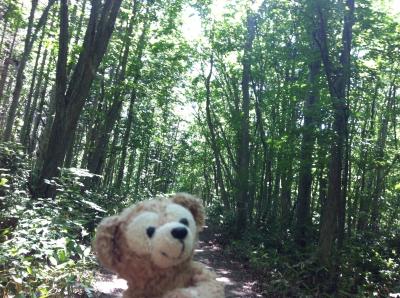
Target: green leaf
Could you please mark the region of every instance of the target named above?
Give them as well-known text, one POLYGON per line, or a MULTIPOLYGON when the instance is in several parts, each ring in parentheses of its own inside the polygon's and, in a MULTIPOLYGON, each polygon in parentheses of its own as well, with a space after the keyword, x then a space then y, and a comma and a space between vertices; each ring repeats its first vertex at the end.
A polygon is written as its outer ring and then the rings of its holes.
POLYGON ((91 251, 91 247, 90 246, 88 247, 83 251, 83 255, 86 257, 88 257, 91 251))
POLYGON ((65 262, 67 259, 67 255, 64 249, 61 249, 57 251, 57 256, 59 261, 61 262, 65 262))
POLYGON ((12 276, 12 280, 13 279, 15 283, 22 284, 22 278, 14 276, 12 276))
POLYGON ((54 266, 56 266, 58 263, 56 259, 57 258, 55 258, 52 256, 50 256, 49 259, 50 263, 54 266))
POLYGON ((1 178, 0 181, 0 187, 3 186, 5 186, 8 181, 9 180, 5 178, 1 178))

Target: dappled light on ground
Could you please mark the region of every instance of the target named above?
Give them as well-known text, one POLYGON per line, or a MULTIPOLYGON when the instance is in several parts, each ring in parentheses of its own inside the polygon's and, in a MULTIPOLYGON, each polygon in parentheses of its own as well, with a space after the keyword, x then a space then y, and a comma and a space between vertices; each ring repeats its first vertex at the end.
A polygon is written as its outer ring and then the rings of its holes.
POLYGON ((97 295, 95 297, 122 297, 122 292, 127 288, 127 284, 125 280, 119 278, 115 275, 109 272, 100 272, 96 274, 96 279, 93 285, 93 289, 97 295))
POLYGON ((223 248, 217 243, 216 239, 219 235, 213 233, 207 228, 200 236, 199 249, 196 250, 195 259, 203 263, 210 269, 216 272, 218 276, 217 280, 225 285, 225 294, 227 298, 238 297, 262 297, 262 295, 257 292, 257 281, 255 281, 250 271, 243 267, 245 266, 237 261, 232 259, 229 255, 225 254, 223 248))

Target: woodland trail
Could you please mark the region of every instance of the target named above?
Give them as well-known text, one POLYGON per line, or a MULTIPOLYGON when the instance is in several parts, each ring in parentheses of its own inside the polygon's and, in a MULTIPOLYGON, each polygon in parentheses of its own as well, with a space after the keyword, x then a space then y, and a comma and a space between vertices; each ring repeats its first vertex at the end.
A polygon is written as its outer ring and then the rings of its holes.
MULTIPOLYGON (((195 256, 195 260, 200 261, 208 267, 216 272, 218 276, 217 280, 225 285, 225 295, 227 298, 240 297, 264 297, 256 290, 258 289, 257 282, 251 272, 246 265, 234 260, 225 254, 221 246, 217 241, 219 235, 206 228, 200 235, 199 247, 196 251, 195 256)), ((122 297, 122 291, 126 288, 126 284, 124 280, 120 279, 114 274, 107 272, 98 272, 93 286, 95 293, 95 297, 103 298, 110 297, 122 297)))

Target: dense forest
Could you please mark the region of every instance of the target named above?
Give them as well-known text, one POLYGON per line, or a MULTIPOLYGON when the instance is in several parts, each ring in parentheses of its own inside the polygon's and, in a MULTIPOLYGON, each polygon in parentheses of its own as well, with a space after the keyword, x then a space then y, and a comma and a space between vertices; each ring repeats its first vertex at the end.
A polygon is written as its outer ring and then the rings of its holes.
POLYGON ((208 227, 221 234, 224 250, 254 270, 265 297, 386 297, 400 293, 400 98, 397 90, 400 84, 400 4, 395 0, 234 0, 230 1, 206 0, 2 0, 0 6, 0 297, 28 297, 73 296, 78 286, 89 291, 94 272, 98 267, 90 245, 100 219, 140 200, 179 191, 193 193, 203 200, 208 216, 208 227))

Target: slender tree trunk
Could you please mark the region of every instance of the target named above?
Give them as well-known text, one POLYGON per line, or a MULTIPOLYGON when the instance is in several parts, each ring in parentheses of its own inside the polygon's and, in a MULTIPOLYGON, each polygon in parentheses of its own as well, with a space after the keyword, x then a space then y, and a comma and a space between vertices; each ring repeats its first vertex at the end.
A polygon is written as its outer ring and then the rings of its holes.
POLYGON ((0 77, 0 104, 2 104, 6 82, 8 75, 9 68, 10 64, 12 64, 17 65, 15 64, 19 63, 12 58, 14 51, 15 42, 18 31, 19 30, 15 30, 12 40, 12 42, 9 50, 9 54, 7 58, 5 58, 2 69, 0 77))
POLYGON ((12 64, 12 60, 11 57, 6 57, 3 63, 3 64, 0 77, 0 103, 1 105, 3 95, 4 93, 4 89, 7 77, 10 64, 12 64))
POLYGON ((19 62, 15 86, 13 93, 12 100, 8 114, 7 122, 3 137, 3 141, 8 141, 11 139, 11 135, 14 122, 23 85, 24 72, 29 56, 38 33, 42 28, 46 22, 50 8, 54 4, 55 0, 49 0, 47 7, 44 10, 35 28, 35 31, 32 33, 34 18, 35 11, 37 6, 38 0, 33 0, 32 3, 28 24, 27 34, 25 40, 24 50, 21 58, 19 62))
POLYGON ((346 5, 347 8, 345 13, 342 38, 343 48, 340 57, 341 68, 334 70, 329 52, 327 38, 326 23, 321 6, 318 5, 319 33, 315 40, 319 46, 328 84, 330 94, 334 111, 333 136, 331 151, 331 157, 329 165, 328 182, 328 190, 326 202, 324 206, 323 215, 321 219, 321 225, 319 243, 319 259, 322 265, 330 267, 337 226, 339 203, 346 198, 342 198, 342 168, 344 157, 344 147, 345 135, 347 128, 347 113, 346 94, 348 83, 350 76, 350 56, 352 37, 352 30, 354 14, 354 0, 347 0, 346 5))
MULTIPOLYGON (((134 105, 137 99, 137 89, 135 88, 132 92, 129 104, 128 112, 128 116, 126 122, 126 126, 122 141, 121 156, 116 179, 115 187, 118 191, 121 187, 125 166, 125 162, 127 154, 129 140, 133 121, 134 113, 134 105)), ((137 85, 138 81, 137 79, 134 85, 137 85)))
POLYGON ((373 191, 371 209, 371 218, 370 223, 373 231, 378 231, 379 227, 380 203, 382 194, 384 193, 385 175, 385 163, 384 165, 385 157, 385 149, 387 140, 389 124, 389 118, 390 112, 393 108, 396 96, 396 87, 392 81, 387 98, 386 109, 383 113, 381 123, 379 130, 378 138, 376 148, 376 160, 377 164, 375 176, 375 188, 373 191))
POLYGON ((45 48, 42 59, 36 86, 35 90, 32 96, 33 97, 32 106, 30 109, 25 121, 24 120, 24 125, 22 130, 21 133, 21 141, 25 146, 26 147, 28 152, 30 152, 30 134, 32 127, 32 123, 35 111, 38 109, 38 101, 41 89, 44 88, 42 85, 44 74, 44 69, 45 69, 48 52, 47 48, 46 50, 45 48))
MULTIPOLYGON (((366 187, 367 184, 369 185, 372 183, 367 183, 368 178, 367 171, 367 163, 363 161, 360 166, 361 175, 360 184, 359 191, 358 189, 360 199, 359 206, 358 216, 357 221, 357 232, 363 231, 367 228, 370 209, 371 199, 369 194, 367 194, 366 187)), ((381 83, 379 79, 377 79, 373 98, 371 106, 369 121, 369 127, 367 131, 367 123, 365 124, 366 128, 362 132, 362 139, 367 139, 372 138, 375 133, 375 121, 377 110, 376 106, 377 104, 376 99, 379 93, 379 87, 381 83)), ((364 143, 362 143, 361 152, 363 152, 363 158, 367 162, 370 158, 371 153, 369 147, 364 143)))
POLYGON ((299 182, 296 212, 295 237, 296 243, 302 247, 307 245, 309 237, 308 228, 311 224, 310 202, 311 196, 312 172, 312 164, 315 138, 316 120, 316 114, 319 94, 318 89, 318 75, 319 77, 321 63, 319 55, 314 50, 313 54, 314 60, 309 65, 309 75, 308 80, 309 86, 308 95, 304 102, 304 122, 302 134, 302 139, 300 157, 299 182))
MULTIPOLYGON (((27 131, 29 123, 29 117, 31 113, 31 110, 35 109, 35 105, 34 104, 32 109, 32 99, 34 95, 34 92, 36 80, 36 76, 38 75, 37 70, 40 57, 43 43, 43 41, 45 34, 45 28, 44 30, 43 28, 41 37, 39 42, 38 49, 35 61, 32 78, 31 81, 31 85, 28 93, 27 100, 24 111, 23 124, 20 135, 20 140, 23 145, 26 146, 28 141, 27 136, 28 135, 27 131)), ((39 73, 40 78, 42 75, 44 65, 42 64, 39 73)), ((36 84, 38 89, 39 85, 36 84)))
POLYGON ((215 130, 212 122, 211 111, 211 78, 213 70, 213 56, 211 56, 210 63, 210 70, 208 75, 205 80, 206 96, 206 114, 207 124, 209 129, 210 135, 210 139, 211 147, 213 152, 215 163, 216 176, 215 178, 219 189, 221 193, 221 197, 224 207, 226 211, 230 210, 230 206, 227 193, 225 188, 221 166, 220 158, 220 154, 215 133, 215 130))
MULTIPOLYGON (((46 74, 45 72, 43 84, 38 83, 38 87, 36 91, 35 97, 40 95, 39 105, 38 103, 37 111, 32 110, 32 115, 29 117, 35 117, 33 121, 33 126, 32 131, 30 134, 29 146, 28 151, 30 155, 36 149, 36 145, 38 138, 38 131, 40 124, 42 120, 42 116, 45 104, 48 82, 49 84, 50 73, 52 66, 51 60, 52 56, 51 56, 47 64, 46 74)), ((49 96, 51 101, 52 96, 49 96)))
POLYGON ((136 149, 134 148, 132 149, 131 150, 131 154, 130 152, 129 158, 127 171, 126 180, 125 178, 126 184, 125 182, 124 196, 127 196, 131 188, 132 178, 135 165, 136 157, 136 149))
MULTIPOLYGON (((2 34, 0 41, 0 54, 2 53, 4 41, 5 36, 7 32, 8 20, 7 18, 3 23, 3 27, 2 34)), ((0 19, 1 21, 1 17, 0 19)))
MULTIPOLYGON (((350 153, 349 138, 348 129, 346 125, 345 137, 344 154, 342 180, 342 190, 341 199, 338 206, 338 249, 342 249, 345 236, 345 231, 346 211, 347 193, 348 189, 349 171, 349 163, 350 153)), ((346 113, 346 124, 348 121, 348 116, 346 113)))
POLYGON ((237 212, 235 237, 240 238, 246 229, 247 225, 249 185, 249 123, 250 95, 249 88, 251 73, 251 55, 253 43, 255 37, 256 25, 256 16, 249 11, 247 18, 246 25, 247 31, 242 64, 243 68, 242 77, 242 103, 240 119, 240 123, 238 156, 237 191, 236 206, 237 212))
MULTIPOLYGON (((117 124, 113 131, 113 138, 111 144, 108 146, 110 147, 109 152, 113 152, 114 153, 109 155, 107 160, 102 161, 102 164, 106 163, 105 169, 106 168, 107 169, 104 174, 103 185, 109 188, 112 186, 113 178, 114 178, 115 166, 117 160, 118 154, 118 149, 117 149, 119 141, 120 135, 120 127, 118 121, 117 124)), ((106 156, 104 155, 103 159, 106 159, 106 156)))
MULTIPOLYGON (((9 71, 9 65, 12 64, 17 67, 19 62, 16 59, 12 58, 14 52, 15 42, 18 31, 17 28, 13 36, 12 44, 10 48, 9 58, 7 67, 2 70, 2 75, 0 79, 0 105, 1 103, 0 110, 0 128, 4 128, 5 124, 8 107, 10 90, 12 85, 13 85, 13 81, 14 77, 8 75, 9 71), (9 78, 8 83, 7 82, 7 78, 9 78), (6 92, 7 96, 3 93, 6 92), (7 86, 5 88, 6 82, 7 86)), ((3 129, 0 129, 0 134, 2 137, 3 129)))
POLYGON ((262 87, 257 88, 253 85, 254 94, 256 95, 255 106, 256 116, 256 120, 263 150, 263 163, 261 175, 260 188, 256 211, 257 212, 256 223, 258 224, 260 223, 264 213, 265 213, 266 205, 269 199, 268 194, 268 190, 270 186, 271 172, 272 163, 271 156, 272 151, 266 140, 266 133, 264 128, 264 124, 262 114, 262 110, 260 104, 261 93, 264 91, 262 87))
MULTIPOLYGON (((115 125, 116 122, 120 115, 120 113, 123 103, 123 86, 116 88, 112 96, 113 102, 106 113, 104 123, 101 129, 102 133, 98 135, 93 144, 93 150, 89 152, 87 162, 87 167, 90 172, 96 174, 101 175, 103 169, 107 147, 110 138, 110 134, 115 125)), ((125 80, 126 72, 131 44, 132 34, 138 11, 138 1, 135 1, 132 8, 132 17, 126 31, 122 57, 120 61, 120 69, 117 75, 117 80, 116 84, 121 84, 125 80)), ((145 25, 139 39, 136 56, 137 67, 141 67, 141 60, 145 44, 145 39, 147 28, 145 25)), ((87 181, 88 184, 96 185, 100 180, 95 178, 90 181, 87 181)), ((137 71, 137 78, 139 74, 137 71)), ((140 69, 136 70, 140 72, 140 69)))

